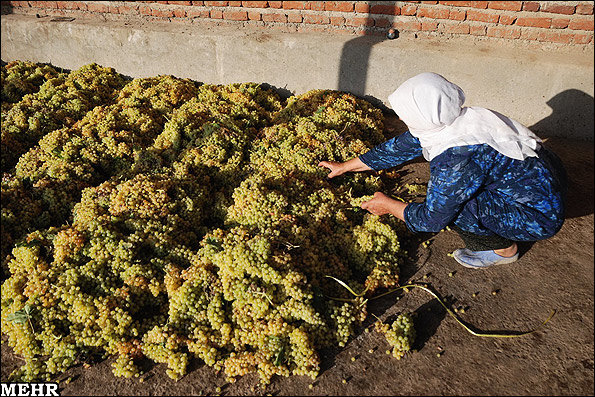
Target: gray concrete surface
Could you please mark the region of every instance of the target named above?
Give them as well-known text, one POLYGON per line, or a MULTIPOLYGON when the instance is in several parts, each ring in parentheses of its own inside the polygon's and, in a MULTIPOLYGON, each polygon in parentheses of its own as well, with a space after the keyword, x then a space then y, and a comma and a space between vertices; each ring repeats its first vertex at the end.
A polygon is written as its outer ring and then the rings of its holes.
POLYGON ((22 15, 1 15, 1 57, 3 61, 24 60, 50 63, 59 67, 74 69, 92 62, 111 67, 128 76, 141 77, 169 74, 208 83, 261 82, 298 94, 317 88, 345 90, 367 98, 377 105, 387 104, 387 96, 404 80, 423 71, 437 72, 461 86, 467 94, 467 105, 491 108, 518 120, 544 137, 553 136, 594 140, 594 78, 593 46, 565 46, 549 44, 512 43, 501 40, 477 38, 416 37, 412 34, 390 40, 376 36, 356 36, 327 33, 285 33, 271 30, 205 26, 198 23, 157 23, 138 20, 116 21, 52 21, 52 17, 39 18, 22 15))

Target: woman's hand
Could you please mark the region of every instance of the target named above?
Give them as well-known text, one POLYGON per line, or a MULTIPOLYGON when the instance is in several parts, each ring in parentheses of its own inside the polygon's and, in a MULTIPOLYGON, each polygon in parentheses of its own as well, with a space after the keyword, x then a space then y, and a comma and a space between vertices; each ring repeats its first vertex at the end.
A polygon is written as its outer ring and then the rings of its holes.
POLYGON ((345 162, 322 161, 317 165, 319 166, 327 168, 331 171, 327 177, 330 178, 344 174, 345 172, 360 171, 368 171, 372 169, 362 162, 358 156, 345 162))
POLYGON ((380 192, 376 192, 371 200, 365 201, 362 203, 361 208, 367 210, 371 213, 375 215, 379 215, 391 214, 404 221, 404 210, 408 203, 406 203, 393 199, 386 195, 380 192))
POLYGON ((346 172, 345 169, 344 163, 331 161, 322 161, 317 165, 319 166, 327 168, 331 171, 327 176, 329 178, 333 178, 333 177, 341 175, 346 172))

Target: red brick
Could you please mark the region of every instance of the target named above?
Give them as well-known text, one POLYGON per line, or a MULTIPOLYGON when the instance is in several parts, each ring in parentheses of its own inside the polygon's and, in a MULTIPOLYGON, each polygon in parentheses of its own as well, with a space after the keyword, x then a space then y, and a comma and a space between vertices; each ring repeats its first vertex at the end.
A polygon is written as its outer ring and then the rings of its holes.
POLYGON ((497 23, 499 19, 499 15, 495 13, 481 11, 473 10, 467 10, 467 15, 466 19, 469 20, 474 21, 478 21, 492 23, 497 23))
POLYGON ((539 17, 518 17, 515 24, 519 26, 534 27, 549 28, 551 25, 551 18, 539 17))
POLYGON ((190 6, 192 5, 192 1, 168 1, 168 4, 171 4, 185 6, 190 6))
POLYGON ((223 12, 220 10, 211 10, 210 13, 210 18, 215 19, 223 19, 223 12))
POLYGON ((504 38, 509 39, 516 39, 520 38, 521 32, 521 28, 512 27, 488 26, 486 35, 490 37, 504 38))
POLYGON ((263 14, 262 16, 262 20, 266 22, 276 22, 287 23, 287 16, 284 14, 272 13, 268 13, 270 14, 263 14))
POLYGON ((391 21, 385 18, 376 18, 374 24, 374 26, 378 27, 383 28, 391 26, 391 21))
POLYGON ((547 42, 552 42, 564 44, 569 44, 572 40, 574 35, 571 33, 551 31, 547 31, 543 32, 539 32, 537 38, 538 41, 547 42))
POLYGON ((142 15, 151 16, 152 14, 152 9, 150 6, 146 5, 140 5, 138 9, 140 14, 142 15))
POLYGON ((552 18, 551 28, 556 29, 563 29, 568 27, 570 20, 571 19, 563 18, 554 18, 553 20, 552 18))
POLYGON ((223 7, 228 5, 228 1, 203 1, 204 5, 208 6, 212 6, 223 7))
POLYGON ((441 1, 438 3, 445 5, 451 6, 466 7, 486 9, 488 5, 488 1, 441 1))
MULTIPOLYGON (((30 1, 28 2, 31 7, 40 8, 45 8, 45 1, 30 1)), ((56 3, 56 7, 57 9, 57 5, 56 3)))
POLYGON ((303 16, 300 14, 290 14, 286 16, 289 23, 301 23, 303 19, 303 16))
POLYGON ((242 1, 229 1, 229 6, 232 7, 241 7, 242 5, 242 1))
POLYGON ((539 2, 531 1, 525 1, 527 2, 523 2, 523 6, 522 10, 524 11, 528 11, 533 12, 539 11, 540 7, 540 3, 539 2))
POLYGON ((564 32, 558 32, 552 31, 554 32, 544 32, 540 33, 540 41, 554 42, 557 43, 567 44, 571 43, 574 35, 570 33, 564 32))
POLYGON ((186 10, 182 8, 177 8, 179 9, 174 9, 173 12, 174 17, 181 18, 187 17, 186 16, 186 10))
POLYGON ((268 1, 268 6, 272 8, 282 8, 282 1, 268 1))
POLYGON ((500 15, 499 18, 498 23, 502 25, 513 25, 516 20, 516 16, 514 15, 500 15))
POLYGON ((395 15, 400 15, 400 9, 398 6, 388 5, 371 5, 369 13, 372 14, 376 14, 395 15))
POLYGON ((478 25, 470 25, 470 29, 469 34, 477 36, 485 36, 486 34, 486 26, 478 25))
POLYGON ((574 19, 570 21, 569 25, 569 29, 576 30, 594 30, 594 20, 592 19, 574 19))
POLYGON ((438 3, 438 1, 421 1, 421 3, 425 4, 434 5, 438 3))
POLYGON ((323 1, 311 1, 309 6, 310 8, 308 9, 315 11, 324 11, 325 6, 323 1))
POLYGON ((538 39, 539 31, 540 33, 541 29, 523 29, 521 32, 521 36, 520 38, 524 40, 532 40, 534 41, 538 39))
POLYGON ((468 24, 460 23, 440 23, 438 27, 438 31, 450 34, 469 34, 470 30, 470 28, 468 24))
POLYGON ((540 11, 544 12, 561 14, 570 15, 574 14, 575 10, 575 6, 567 5, 563 5, 557 4, 550 2, 544 2, 541 6, 541 7, 540 11))
POLYGON ((329 24, 330 21, 328 17, 324 15, 312 14, 307 14, 303 16, 303 22, 309 24, 329 24))
POLYGON ((593 15, 594 6, 592 2, 590 3, 585 3, 579 4, 576 6, 575 13, 585 15, 593 15))
POLYGON ((488 8, 493 9, 503 10, 514 11, 520 11, 522 8, 522 2, 520 1, 489 1, 488 6, 488 8))
POLYGON ((461 21, 465 20, 466 16, 466 11, 462 10, 460 10, 452 9, 451 11, 450 9, 449 18, 451 20, 456 20, 461 21))
POLYGON ((243 7, 252 8, 265 8, 267 7, 268 3, 267 1, 242 1, 242 5, 243 7))
POLYGON ((355 5, 355 12, 360 13, 369 13, 370 7, 368 4, 360 2, 356 2, 355 5))
POLYGON ((417 11, 417 17, 426 17, 436 19, 448 19, 450 12, 448 9, 440 9, 425 7, 420 7, 417 11))
POLYGON ((168 4, 168 1, 152 1, 160 4, 168 4))
POLYGON ((575 44, 586 44, 590 43, 593 39, 593 34, 573 34, 573 37, 572 42, 575 44))
POLYGON ((57 8, 60 9, 78 9, 78 7, 77 2, 69 1, 57 1, 57 8))
POLYGON ((283 5, 282 5, 284 9, 308 10, 309 8, 310 2, 306 1, 283 1, 283 5))
POLYGON ((107 4, 95 3, 87 3, 88 11, 94 12, 107 13, 109 10, 109 8, 107 4))
POLYGON ((186 16, 190 18, 209 18, 210 14, 208 10, 198 10, 191 8, 187 10, 186 11, 186 16))
POLYGON ((248 11, 248 19, 250 20, 259 21, 262 19, 262 15, 260 12, 252 11, 248 11))
POLYGON ((331 16, 330 19, 330 24, 336 26, 343 26, 345 23, 345 18, 343 17, 338 16, 338 17, 331 16))
POLYGON ((403 5, 401 8, 401 15, 410 16, 412 16, 416 14, 417 10, 417 6, 413 5, 403 5))
POLYGON ((436 31, 438 27, 438 22, 434 21, 423 21, 421 24, 421 30, 424 31, 436 31))
POLYGON ((237 21, 244 21, 248 20, 248 16, 246 11, 231 11, 225 10, 227 11, 223 11, 223 19, 237 21))
POLYGON ((195 6, 202 6, 204 5, 204 1, 192 1, 192 5, 195 6))
POLYGON ((173 17, 174 15, 172 10, 153 9, 152 12, 152 16, 166 18, 173 17))
POLYGON ((364 17, 353 17, 351 18, 347 18, 345 22, 346 27, 347 26, 355 26, 353 27, 362 26, 374 26, 374 20, 370 18, 364 17))
POLYGON ((325 4, 325 10, 328 11, 349 12, 353 12, 354 10, 354 6, 353 2, 341 1, 326 1, 325 4))
POLYGON ((409 21, 405 21, 401 20, 402 21, 394 21, 391 26, 400 31, 419 31, 421 28, 421 24, 419 21, 413 20, 409 21))

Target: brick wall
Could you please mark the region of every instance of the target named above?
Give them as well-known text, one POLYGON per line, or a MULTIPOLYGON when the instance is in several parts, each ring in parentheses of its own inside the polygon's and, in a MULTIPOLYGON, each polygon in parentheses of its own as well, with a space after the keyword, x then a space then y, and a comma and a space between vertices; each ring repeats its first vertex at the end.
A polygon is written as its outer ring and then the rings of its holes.
POLYGON ((267 29, 278 29, 289 32, 318 31, 352 34, 385 34, 389 28, 396 28, 401 34, 434 35, 480 36, 510 40, 523 40, 574 45, 593 45, 594 18, 593 13, 593 2, 569 1, 337 1, 2 1, 3 13, 29 14, 41 16, 62 16, 80 18, 95 18, 116 19, 138 17, 148 20, 239 26, 252 26, 267 29))

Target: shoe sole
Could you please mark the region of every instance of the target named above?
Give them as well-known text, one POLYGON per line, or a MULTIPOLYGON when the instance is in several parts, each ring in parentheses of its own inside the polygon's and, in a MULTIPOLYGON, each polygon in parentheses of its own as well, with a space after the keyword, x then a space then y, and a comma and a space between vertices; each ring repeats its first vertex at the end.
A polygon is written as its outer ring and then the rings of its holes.
POLYGON ((460 260, 458 259, 460 258, 454 257, 454 258, 458 263, 467 268, 476 269, 485 269, 494 266, 512 263, 517 261, 519 257, 514 257, 507 258, 503 257, 503 259, 497 262, 490 265, 482 266, 477 266, 471 265, 460 260))

